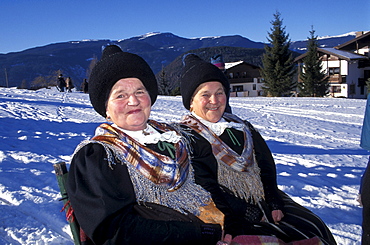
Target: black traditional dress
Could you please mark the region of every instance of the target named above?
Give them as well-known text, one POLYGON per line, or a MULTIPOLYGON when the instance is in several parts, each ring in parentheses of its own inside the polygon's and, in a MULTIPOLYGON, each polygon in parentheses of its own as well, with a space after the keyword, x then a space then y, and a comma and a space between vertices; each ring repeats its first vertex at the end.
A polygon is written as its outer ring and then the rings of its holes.
POLYGON ((331 232, 322 220, 312 212, 295 202, 287 195, 278 189, 277 185, 275 164, 271 153, 265 141, 249 122, 243 121, 233 114, 225 113, 220 123, 211 123, 200 118, 195 115, 187 115, 182 119, 181 124, 185 129, 186 134, 193 139, 193 159, 192 164, 194 168, 196 182, 210 192, 216 205, 225 215, 224 228, 226 234, 236 235, 264 235, 275 236, 286 242, 307 239, 317 236, 326 244, 336 244, 331 232), (284 217, 279 223, 274 223, 271 214, 273 210, 280 210, 284 213, 284 217), (213 151, 213 156, 207 158, 206 151, 213 151))

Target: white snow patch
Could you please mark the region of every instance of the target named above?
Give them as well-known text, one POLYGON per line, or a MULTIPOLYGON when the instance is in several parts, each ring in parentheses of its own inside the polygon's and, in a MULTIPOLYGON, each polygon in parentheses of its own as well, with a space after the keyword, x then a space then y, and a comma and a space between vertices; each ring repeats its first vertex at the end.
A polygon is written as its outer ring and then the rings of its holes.
MULTIPOLYGON (((324 220, 333 233, 338 244, 360 244, 361 233, 362 210, 356 201, 361 177, 367 164, 369 153, 359 148, 359 142, 366 100, 334 98, 293 98, 239 97, 230 99, 233 112, 254 125, 265 139, 273 154, 277 167, 277 175, 278 187, 289 195, 293 200, 311 210, 324 220)), ((60 161, 69 162, 76 146, 82 141, 93 136, 95 128, 105 120, 93 110, 87 94, 79 93, 60 93, 55 88, 32 91, 13 88, 0 88, 0 117, 2 121, 0 125, 0 207, 0 243, 9 244, 62 244, 73 245, 72 237, 64 213, 60 212, 63 205, 59 200, 59 190, 53 168, 53 164, 60 161)), ((183 107, 181 97, 159 96, 152 109, 151 118, 160 121, 177 121, 187 112, 183 107)))

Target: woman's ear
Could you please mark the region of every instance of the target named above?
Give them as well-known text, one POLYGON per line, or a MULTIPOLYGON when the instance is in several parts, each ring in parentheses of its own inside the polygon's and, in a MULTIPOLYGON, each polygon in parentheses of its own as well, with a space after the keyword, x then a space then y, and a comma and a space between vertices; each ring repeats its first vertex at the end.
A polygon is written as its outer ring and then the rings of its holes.
POLYGON ((189 111, 192 112, 193 112, 193 101, 194 95, 193 95, 190 101, 190 106, 189 111))
POLYGON ((111 120, 111 118, 107 110, 106 113, 106 120, 109 121, 111 120))

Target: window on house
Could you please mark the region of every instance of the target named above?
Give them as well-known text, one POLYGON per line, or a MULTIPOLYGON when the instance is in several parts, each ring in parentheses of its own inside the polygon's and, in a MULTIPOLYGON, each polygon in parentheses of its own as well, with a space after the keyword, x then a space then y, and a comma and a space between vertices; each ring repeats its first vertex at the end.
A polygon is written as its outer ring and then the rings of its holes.
POLYGON ((256 90, 256 84, 253 84, 253 88, 251 89, 256 90))
POLYGON ((366 85, 366 82, 364 78, 358 78, 358 87, 362 87, 366 85))
POLYGON ((339 67, 335 67, 333 68, 329 68, 329 75, 340 74, 340 68, 339 67))
POLYGON ((233 73, 229 73, 228 75, 229 79, 233 79, 233 73))
POLYGON ((238 92, 243 91, 243 86, 241 85, 237 85, 239 86, 233 86, 232 88, 233 92, 238 92))
POLYGON ((247 77, 247 72, 242 72, 242 77, 245 78, 247 77))
POLYGON ((370 70, 364 70, 364 79, 367 80, 370 78, 370 70))
POLYGON ((332 92, 335 93, 341 93, 341 86, 332 86, 332 92))
POLYGON ((355 84, 350 84, 349 87, 349 94, 352 94, 350 95, 355 94, 355 84))

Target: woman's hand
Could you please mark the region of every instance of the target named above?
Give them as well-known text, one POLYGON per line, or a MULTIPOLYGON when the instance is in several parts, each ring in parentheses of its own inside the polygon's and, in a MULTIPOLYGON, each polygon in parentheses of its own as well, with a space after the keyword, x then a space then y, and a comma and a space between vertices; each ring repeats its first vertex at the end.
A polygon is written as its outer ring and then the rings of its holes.
POLYGON ((283 212, 280 210, 273 210, 272 213, 272 217, 275 223, 278 223, 284 216, 283 212))

